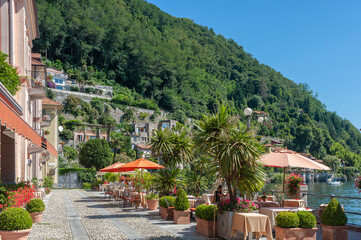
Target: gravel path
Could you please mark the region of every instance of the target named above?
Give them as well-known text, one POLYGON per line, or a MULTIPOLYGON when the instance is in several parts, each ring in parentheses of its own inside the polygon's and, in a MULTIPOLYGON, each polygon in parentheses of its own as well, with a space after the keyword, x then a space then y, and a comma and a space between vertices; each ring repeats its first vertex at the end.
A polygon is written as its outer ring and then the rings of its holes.
POLYGON ((64 202, 62 196, 62 191, 52 191, 52 193, 46 196, 44 200, 46 206, 45 210, 43 214, 42 223, 33 224, 32 230, 30 234, 28 239, 31 240, 59 239, 64 240, 72 239, 72 235, 67 217, 67 213, 64 202))

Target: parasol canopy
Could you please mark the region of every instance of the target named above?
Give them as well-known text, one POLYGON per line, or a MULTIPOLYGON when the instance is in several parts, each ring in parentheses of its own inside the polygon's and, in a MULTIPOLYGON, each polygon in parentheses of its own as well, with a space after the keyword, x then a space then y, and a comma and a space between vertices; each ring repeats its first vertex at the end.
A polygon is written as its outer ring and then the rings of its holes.
POLYGON ((116 171, 122 172, 125 171, 133 171, 136 169, 159 169, 164 168, 163 166, 148 160, 143 158, 141 158, 134 161, 121 166, 118 168, 116 168, 116 171))
POLYGON ((286 168, 291 167, 303 168, 321 170, 330 170, 332 169, 327 166, 310 159, 303 156, 294 151, 287 149, 280 149, 282 150, 277 150, 271 153, 266 154, 261 156, 260 159, 260 163, 265 166, 270 167, 284 168, 283 179, 283 191, 284 193, 285 185, 285 174, 286 168))
POLYGON ((304 168, 320 170, 332 170, 327 166, 310 159, 303 156, 291 150, 286 149, 282 149, 284 150, 281 150, 266 154, 260 157, 260 161, 262 165, 270 167, 274 167, 283 168, 291 167, 304 168))
POLYGON ((119 172, 115 169, 122 167, 121 166, 125 165, 125 163, 116 162, 118 163, 115 163, 111 165, 99 170, 99 172, 119 172))

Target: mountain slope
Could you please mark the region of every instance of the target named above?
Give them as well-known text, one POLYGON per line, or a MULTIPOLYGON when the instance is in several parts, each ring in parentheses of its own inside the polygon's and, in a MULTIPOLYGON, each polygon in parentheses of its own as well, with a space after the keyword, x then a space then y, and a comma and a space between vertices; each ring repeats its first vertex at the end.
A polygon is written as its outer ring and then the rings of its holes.
POLYGON ((268 66, 261 64, 234 41, 215 34, 212 29, 195 24, 192 20, 173 17, 153 5, 141 0, 109 0, 105 1, 89 0, 37 0, 41 38, 35 42, 35 50, 42 52, 52 61, 60 60, 64 68, 71 76, 115 86, 117 101, 125 104, 138 98, 148 99, 162 108, 180 114, 186 114, 191 117, 200 117, 203 113, 212 112, 219 102, 227 103, 235 113, 241 113, 246 106, 269 113, 272 120, 272 128, 255 122, 256 129, 260 134, 279 137, 286 139, 286 145, 298 151, 307 151, 320 158, 324 158, 328 154, 333 154, 345 160, 348 166, 358 165, 361 159, 357 154, 361 151, 361 134, 350 122, 329 111, 315 96, 306 84, 296 84, 268 66))

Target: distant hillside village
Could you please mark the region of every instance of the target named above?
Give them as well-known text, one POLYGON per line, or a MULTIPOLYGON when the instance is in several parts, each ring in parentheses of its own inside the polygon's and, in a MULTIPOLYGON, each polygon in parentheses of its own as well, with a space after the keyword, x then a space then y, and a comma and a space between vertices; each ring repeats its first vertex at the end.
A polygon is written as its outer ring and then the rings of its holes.
MULTIPOLYGON (((111 86, 95 85, 82 85, 80 88, 77 82, 69 80, 67 74, 61 70, 49 67, 46 69, 47 75, 47 86, 51 91, 55 93, 55 99, 60 102, 66 104, 68 96, 72 96, 86 102, 92 101, 93 98, 101 98, 111 100, 113 96, 113 89, 111 86)), ((165 119, 169 113, 159 110, 159 117, 148 122, 143 115, 152 115, 155 111, 153 110, 130 107, 128 107, 133 109, 136 117, 133 121, 129 123, 129 128, 133 130, 129 134, 131 142, 131 148, 136 151, 138 157, 151 157, 150 142, 151 136, 155 130, 162 129, 171 129, 176 127, 178 122, 177 120, 165 119)), ((62 153, 62 146, 67 146, 75 148, 79 148, 79 144, 85 143, 89 140, 98 138, 108 140, 110 137, 108 131, 105 131, 101 128, 102 124, 89 124, 85 123, 81 130, 77 129, 73 130, 72 138, 65 142, 62 142, 59 147, 59 152, 62 153)), ((117 109, 110 114, 118 123, 124 114, 124 112, 117 109)), ((78 118, 64 112, 65 120, 73 120, 78 118)), ((111 131, 121 131, 115 128, 111 131)))

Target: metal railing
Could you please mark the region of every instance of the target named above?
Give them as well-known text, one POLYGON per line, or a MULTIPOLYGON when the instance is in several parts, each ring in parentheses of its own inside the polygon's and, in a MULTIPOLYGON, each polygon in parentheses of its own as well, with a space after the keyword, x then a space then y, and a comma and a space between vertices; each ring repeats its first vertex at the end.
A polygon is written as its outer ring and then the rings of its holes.
MULTIPOLYGON (((349 197, 341 196, 329 195, 315 194, 305 193, 301 193, 302 197, 304 195, 309 196, 326 197, 331 199, 336 198, 350 199, 354 199, 361 200, 361 198, 359 197, 349 197)), ((361 215, 361 213, 354 212, 344 211, 345 213, 357 215, 361 215)))

